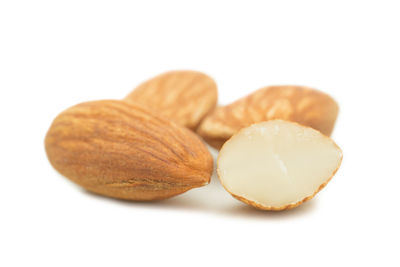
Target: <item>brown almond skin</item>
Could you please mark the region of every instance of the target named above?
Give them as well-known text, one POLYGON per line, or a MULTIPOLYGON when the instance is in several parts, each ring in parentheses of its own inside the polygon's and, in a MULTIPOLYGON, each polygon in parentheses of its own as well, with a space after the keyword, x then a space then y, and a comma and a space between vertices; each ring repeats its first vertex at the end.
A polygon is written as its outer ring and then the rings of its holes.
POLYGON ((315 89, 301 86, 270 86, 258 90, 249 95, 238 100, 226 106, 218 107, 209 115, 203 120, 197 130, 198 134, 210 145, 219 150, 225 142, 233 135, 241 129, 255 123, 276 119, 286 120, 298 123, 318 130, 329 137, 332 131, 338 114, 339 108, 335 100, 328 95, 315 89))
POLYGON ((157 76, 141 84, 123 99, 128 102, 140 104, 162 115, 167 118, 172 120, 181 125, 193 130, 197 128, 202 119, 215 108, 217 101, 217 86, 213 79, 203 73, 195 71, 170 71, 157 76))
POLYGON ((86 189, 95 193, 115 198, 140 201, 146 201, 164 199, 180 194, 192 188, 203 186, 209 183, 213 168, 213 159, 206 147, 198 137, 190 131, 158 116, 140 106, 113 100, 102 100, 82 103, 67 109, 56 117, 47 133, 45 140, 45 147, 49 161, 57 171, 86 189))

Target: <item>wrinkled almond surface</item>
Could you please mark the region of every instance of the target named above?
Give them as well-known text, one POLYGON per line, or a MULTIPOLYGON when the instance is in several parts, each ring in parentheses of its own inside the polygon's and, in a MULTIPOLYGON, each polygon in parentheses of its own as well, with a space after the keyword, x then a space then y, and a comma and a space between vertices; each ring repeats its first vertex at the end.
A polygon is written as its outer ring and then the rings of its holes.
POLYGON ((145 82, 132 91, 124 100, 126 101, 140 104, 176 122, 177 123, 190 129, 195 129, 206 115, 215 108, 217 101, 217 87, 214 81, 208 76, 200 72, 192 71, 171 71, 157 76, 145 82))
POLYGON ((217 108, 203 120, 197 131, 209 144, 218 149, 234 134, 242 128, 249 126, 254 123, 276 119, 281 119, 296 122, 313 128, 318 130, 324 134, 329 136, 333 129, 338 112, 338 105, 329 95, 310 88, 298 86, 269 86, 261 89, 231 104, 217 108))
POLYGON ((52 123, 45 139, 45 147, 49 160, 56 170, 76 183, 90 191, 107 196, 124 199, 145 201, 167 198, 184 192, 192 188, 202 186, 209 183, 213 167, 213 160, 207 148, 197 136, 185 128, 158 117, 144 108, 121 101, 105 100, 82 103, 72 107, 59 114, 52 123))

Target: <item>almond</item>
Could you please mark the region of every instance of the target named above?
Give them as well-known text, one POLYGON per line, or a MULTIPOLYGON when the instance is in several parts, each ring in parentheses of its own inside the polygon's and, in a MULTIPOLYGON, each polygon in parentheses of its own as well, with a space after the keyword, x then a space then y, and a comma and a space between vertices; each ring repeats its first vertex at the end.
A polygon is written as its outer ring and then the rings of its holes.
POLYGON ((329 95, 310 88, 298 86, 271 86, 260 89, 249 95, 229 105, 216 108, 212 113, 203 120, 197 131, 210 145, 218 149, 234 134, 242 128, 249 126, 254 123, 276 119, 281 119, 296 122, 316 129, 329 136, 333 129, 338 112, 338 105, 329 95))
POLYGON ((45 138, 45 146, 49 161, 58 172, 90 191, 103 195, 116 198, 142 201, 164 199, 184 192, 192 188, 203 186, 209 183, 213 168, 213 159, 206 147, 198 137, 190 131, 171 122, 157 116, 140 106, 119 101, 109 100, 101 100, 79 104, 68 109, 58 115, 53 122, 45 138))
POLYGON ((220 151, 217 163, 217 172, 223 186, 236 198, 259 209, 268 210, 278 210, 291 209, 312 198, 327 184, 339 168, 342 158, 342 151, 330 138, 311 128, 295 123, 279 120, 273 120, 266 122, 262 122, 242 129, 225 143, 220 151))
POLYGON ((181 125, 193 130, 198 126, 201 121, 209 112, 215 108, 217 101, 217 87, 215 82, 208 76, 200 72, 192 71, 171 71, 157 76, 143 83, 130 93, 124 100, 133 103, 138 103, 162 115, 167 118, 172 120, 181 125))

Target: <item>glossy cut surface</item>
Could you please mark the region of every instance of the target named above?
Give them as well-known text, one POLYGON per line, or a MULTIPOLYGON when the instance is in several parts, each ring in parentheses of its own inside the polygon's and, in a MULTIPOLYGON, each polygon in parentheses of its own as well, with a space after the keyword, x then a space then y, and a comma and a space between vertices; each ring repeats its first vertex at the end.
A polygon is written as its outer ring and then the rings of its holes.
POLYGON ((261 209, 280 210, 294 207, 311 198, 331 179, 341 163, 342 153, 338 146, 328 137, 313 129, 289 122, 277 120, 259 123, 243 129, 223 145, 218 160, 218 174, 222 183, 229 192, 239 199, 261 209))

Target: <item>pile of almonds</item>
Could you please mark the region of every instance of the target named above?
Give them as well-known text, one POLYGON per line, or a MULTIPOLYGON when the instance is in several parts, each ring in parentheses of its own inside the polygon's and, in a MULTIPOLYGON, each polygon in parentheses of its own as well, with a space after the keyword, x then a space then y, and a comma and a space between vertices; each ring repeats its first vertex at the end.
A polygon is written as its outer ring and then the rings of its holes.
POLYGON ((297 86, 273 86, 263 88, 229 105, 217 107, 217 87, 213 79, 202 73, 193 71, 172 71, 157 76, 140 85, 122 100, 103 100, 82 103, 71 107, 59 114, 52 123, 45 139, 45 147, 49 161, 58 172, 91 192, 115 198, 139 201, 147 201, 165 199, 208 184, 213 171, 213 159, 202 139, 211 146, 220 150, 217 162, 218 176, 225 189, 238 199, 257 208, 265 210, 281 210, 293 208, 310 199, 326 185, 338 169, 342 159, 342 152, 329 136, 333 129, 338 112, 338 105, 330 96, 314 89, 297 86))

